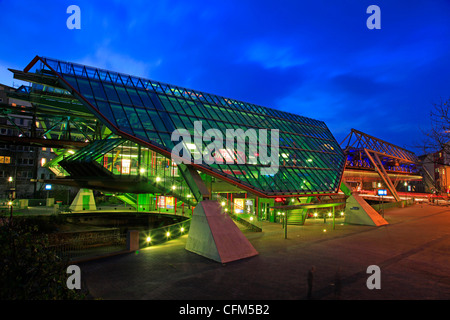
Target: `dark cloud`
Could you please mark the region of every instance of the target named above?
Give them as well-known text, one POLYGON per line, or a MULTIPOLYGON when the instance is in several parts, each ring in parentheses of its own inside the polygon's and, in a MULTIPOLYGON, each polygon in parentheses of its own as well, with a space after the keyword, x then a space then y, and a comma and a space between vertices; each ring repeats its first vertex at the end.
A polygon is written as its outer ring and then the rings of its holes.
POLYGON ((355 99, 371 99, 375 97, 381 93, 382 94, 388 90, 392 90, 393 86, 389 84, 378 81, 370 77, 351 74, 350 73, 338 75, 330 79, 330 84, 332 88, 338 92, 346 93, 351 96, 355 99))

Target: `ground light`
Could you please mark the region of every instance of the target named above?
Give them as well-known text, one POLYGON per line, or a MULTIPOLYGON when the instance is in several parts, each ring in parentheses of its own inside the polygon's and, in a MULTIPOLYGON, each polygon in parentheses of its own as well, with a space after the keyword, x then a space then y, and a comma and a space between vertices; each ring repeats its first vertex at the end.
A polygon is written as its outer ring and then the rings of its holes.
POLYGON ((166 237, 170 237, 170 232, 168 230, 166 233, 166 237))
POLYGON ((184 227, 181 227, 180 231, 183 232, 184 232, 184 227))

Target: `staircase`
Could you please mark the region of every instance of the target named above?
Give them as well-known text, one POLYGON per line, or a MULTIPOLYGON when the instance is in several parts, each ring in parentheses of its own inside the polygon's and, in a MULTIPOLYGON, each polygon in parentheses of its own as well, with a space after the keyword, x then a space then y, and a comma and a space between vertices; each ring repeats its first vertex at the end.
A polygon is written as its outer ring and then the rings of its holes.
POLYGON ((123 139, 119 138, 117 139, 111 139, 97 140, 91 143, 73 155, 65 158, 59 162, 59 165, 65 169, 72 177, 108 177, 112 178, 113 174, 97 162, 98 159, 111 150, 119 146, 126 141, 123 139))
MULTIPOLYGON (((304 223, 306 218, 307 210, 309 209, 296 209, 298 210, 294 210, 289 213, 287 219, 287 224, 290 225, 304 225, 304 223)), ((304 203, 309 203, 312 201, 313 197, 308 197, 304 203)))
POLYGON ((292 212, 288 215, 288 219, 287 224, 290 225, 304 225, 306 214, 307 209, 303 209, 302 212, 292 212))
POLYGON ((124 202, 130 205, 134 208, 137 209, 137 196, 136 194, 126 193, 125 194, 121 194, 117 195, 117 199, 118 198, 124 202))

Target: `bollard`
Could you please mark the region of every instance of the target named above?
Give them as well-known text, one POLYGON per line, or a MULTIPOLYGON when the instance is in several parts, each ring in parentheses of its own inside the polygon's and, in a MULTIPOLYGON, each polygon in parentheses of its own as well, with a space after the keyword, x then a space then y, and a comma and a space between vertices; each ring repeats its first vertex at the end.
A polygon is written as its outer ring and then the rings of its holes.
POLYGON ((129 230, 127 234, 127 250, 131 252, 131 251, 135 251, 139 250, 139 231, 135 230, 129 230))

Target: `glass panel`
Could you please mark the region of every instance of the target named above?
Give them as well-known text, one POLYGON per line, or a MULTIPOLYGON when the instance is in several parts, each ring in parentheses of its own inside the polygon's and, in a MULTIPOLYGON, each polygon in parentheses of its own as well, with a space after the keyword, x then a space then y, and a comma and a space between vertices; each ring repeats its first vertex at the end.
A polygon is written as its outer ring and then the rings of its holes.
POLYGON ((155 143, 163 144, 159 136, 158 132, 152 131, 147 131, 147 135, 150 142, 155 143))
POLYGON ((129 97, 125 88, 121 86, 115 86, 117 93, 122 104, 124 104, 131 105, 132 103, 129 97))
POLYGON ((115 104, 111 104, 113 114, 114 114, 116 121, 117 125, 119 129, 129 133, 133 133, 133 132, 127 118, 126 114, 123 110, 122 106, 120 105, 115 104))
POLYGON ((79 88, 78 85, 76 78, 71 76, 65 76, 64 79, 76 90, 81 93, 79 88))
POLYGON ((123 108, 126 114, 131 128, 139 130, 143 130, 143 128, 139 118, 134 108, 132 107, 124 106, 123 108))
POLYGON ((155 129, 159 132, 167 132, 171 129, 166 128, 159 114, 156 110, 147 110, 149 116, 153 124, 155 129))
POLYGON ((120 103, 120 101, 115 89, 113 85, 109 83, 104 83, 103 86, 105 90, 106 94, 107 97, 110 102, 116 103, 120 103))
POLYGON ((143 104, 140 98, 140 97, 135 89, 127 87, 126 89, 128 94, 131 99, 132 104, 135 106, 141 106, 142 108, 143 104))
POLYGON ((115 126, 117 126, 117 123, 111 111, 110 105, 108 103, 101 101, 96 101, 96 103, 94 106, 96 105, 100 113, 105 117, 115 126))
POLYGON ((90 82, 95 98, 98 99, 107 100, 107 98, 102 86, 100 82, 95 81, 91 80, 90 82))
POLYGON ((163 95, 159 95, 159 98, 163 105, 166 111, 175 112, 175 110, 170 102, 167 97, 163 95))
POLYGON ((77 80, 80 94, 87 98, 93 98, 93 95, 91 87, 87 79, 78 78, 77 80))
POLYGON ((140 90, 138 90, 138 93, 140 97, 143 102, 144 106, 147 108, 153 109, 155 108, 152 101, 149 96, 148 93, 148 91, 140 90))

